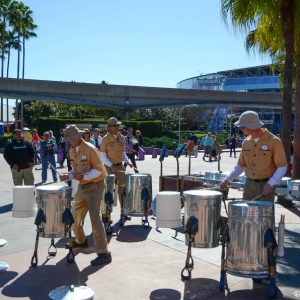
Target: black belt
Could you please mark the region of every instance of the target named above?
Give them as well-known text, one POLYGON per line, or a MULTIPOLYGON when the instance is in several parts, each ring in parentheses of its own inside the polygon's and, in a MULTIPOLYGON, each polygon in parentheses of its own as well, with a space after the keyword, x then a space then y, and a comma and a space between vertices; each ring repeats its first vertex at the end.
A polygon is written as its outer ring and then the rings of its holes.
POLYGON ((113 166, 118 166, 122 165, 122 161, 121 163, 113 164, 113 166))
POLYGON ((270 179, 269 178, 259 179, 253 179, 247 178, 250 180, 254 182, 266 182, 270 179))

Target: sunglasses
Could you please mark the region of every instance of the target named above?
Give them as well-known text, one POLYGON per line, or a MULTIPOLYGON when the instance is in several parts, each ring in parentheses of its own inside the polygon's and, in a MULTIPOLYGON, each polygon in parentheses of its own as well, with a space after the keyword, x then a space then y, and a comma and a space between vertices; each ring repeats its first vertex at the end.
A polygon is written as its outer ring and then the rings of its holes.
POLYGON ((243 126, 240 126, 240 129, 245 129, 247 127, 243 126))
POLYGON ((119 125, 110 125, 113 127, 119 127, 119 125))

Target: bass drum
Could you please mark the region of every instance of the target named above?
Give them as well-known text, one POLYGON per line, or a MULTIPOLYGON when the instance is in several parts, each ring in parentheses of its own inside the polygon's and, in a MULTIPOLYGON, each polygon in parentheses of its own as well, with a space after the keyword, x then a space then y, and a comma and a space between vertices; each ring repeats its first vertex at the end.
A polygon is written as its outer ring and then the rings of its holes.
POLYGON ((266 201, 230 201, 228 207, 228 217, 229 239, 227 247, 227 270, 229 274, 244 277, 255 278, 259 279, 269 277, 269 272, 267 254, 267 248, 264 247, 264 235, 267 228, 269 227, 274 230, 275 226, 274 221, 274 204, 266 201))
POLYGON ((67 236, 67 233, 65 229, 65 225, 63 222, 63 214, 66 208, 71 209, 72 188, 68 186, 42 186, 36 188, 37 202, 37 206, 38 210, 42 209, 44 214, 44 218, 41 224, 41 229, 40 236, 47 238, 58 238, 67 236))

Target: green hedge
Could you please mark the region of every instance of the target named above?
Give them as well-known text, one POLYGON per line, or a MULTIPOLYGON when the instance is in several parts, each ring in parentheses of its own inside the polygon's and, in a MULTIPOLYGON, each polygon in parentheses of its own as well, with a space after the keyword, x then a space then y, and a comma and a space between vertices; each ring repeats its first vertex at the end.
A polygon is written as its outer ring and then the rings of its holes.
MULTIPOLYGON (((107 121, 91 119, 84 119, 86 120, 78 119, 68 119, 46 118, 40 118, 37 122, 37 130, 40 136, 46 131, 52 130, 57 140, 59 137, 60 129, 65 128, 65 124, 91 124, 94 128, 101 124, 107 124, 107 121)), ((135 130, 140 130, 143 137, 148 137, 150 138, 162 136, 163 129, 163 125, 162 121, 134 121, 130 120, 130 121, 125 120, 121 122, 127 127, 131 127, 135 130)))
POLYGON ((11 133, 5 133, 3 137, 2 135, 0 138, 0 148, 5 148, 5 147, 7 144, 10 138, 11 139, 13 138, 13 134, 11 133))

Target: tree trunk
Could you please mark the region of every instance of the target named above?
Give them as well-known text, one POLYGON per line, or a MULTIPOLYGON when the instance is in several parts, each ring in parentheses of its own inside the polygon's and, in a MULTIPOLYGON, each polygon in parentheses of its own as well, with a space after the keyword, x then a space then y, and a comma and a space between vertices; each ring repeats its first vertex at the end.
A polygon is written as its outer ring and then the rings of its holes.
MULTIPOLYGON (((287 161, 289 162, 290 158, 291 136, 292 107, 292 82, 293 74, 294 52, 294 37, 293 6, 294 0, 286 0, 282 2, 281 8, 281 12, 283 28, 283 32, 285 43, 286 56, 285 59, 284 80, 283 91, 282 116, 282 131, 281 133, 283 146, 285 151, 287 161)), ((287 171, 286 175, 289 176, 289 171, 287 171)))
POLYGON ((296 87, 295 104, 294 125, 294 140, 293 165, 293 169, 292 178, 295 179, 300 179, 300 54, 298 54, 297 57, 296 78, 296 87))
MULTIPOLYGON (((18 105, 18 99, 16 99, 16 101, 15 106, 16 104, 15 113, 15 129, 19 128, 18 127, 19 110, 18 105)), ((18 53, 17 70, 17 79, 19 79, 20 62, 20 49, 18 49, 18 53)), ((18 30, 18 45, 20 45, 20 30, 18 30)))

